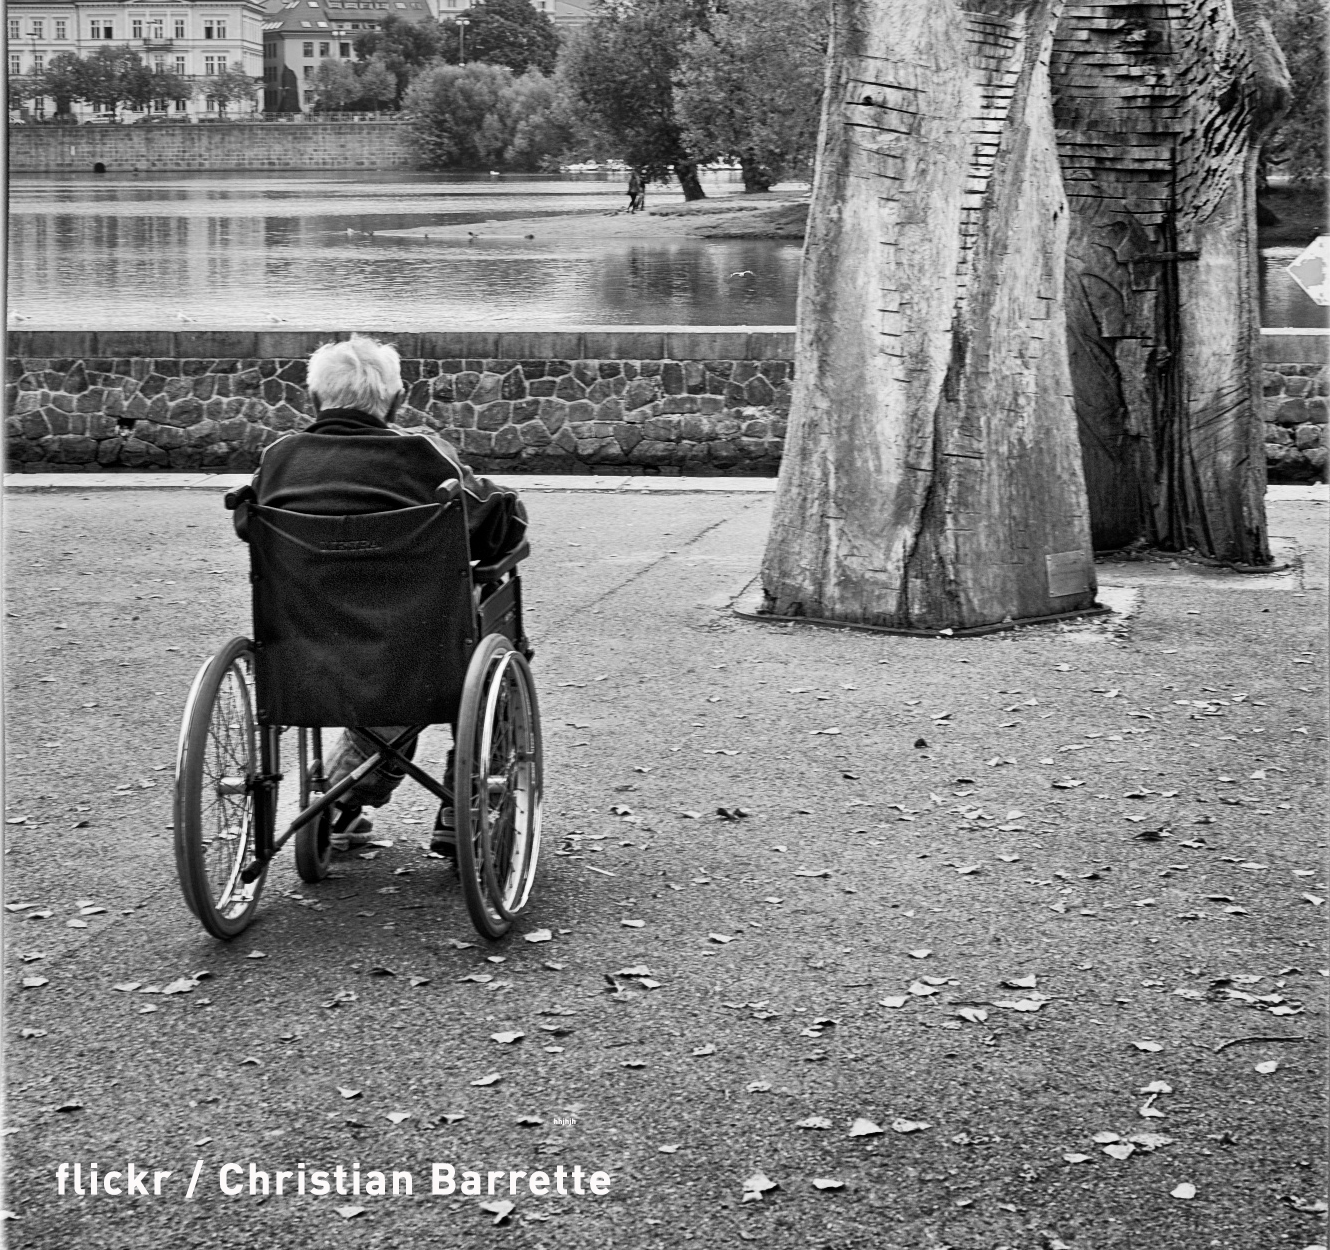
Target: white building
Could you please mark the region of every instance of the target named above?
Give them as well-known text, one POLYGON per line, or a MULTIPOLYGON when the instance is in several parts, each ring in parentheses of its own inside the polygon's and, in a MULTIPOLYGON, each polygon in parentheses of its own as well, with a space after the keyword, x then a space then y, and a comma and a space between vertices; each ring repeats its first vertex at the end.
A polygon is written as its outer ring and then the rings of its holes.
MULTIPOLYGON (((181 0, 163 5, 134 0, 10 0, 5 4, 7 70, 10 78, 25 78, 41 71, 54 55, 67 51, 84 57, 104 46, 129 46, 151 68, 170 70, 191 80, 196 88, 192 100, 177 102, 158 101, 142 114, 123 107, 117 112, 128 121, 155 114, 189 118, 217 116, 217 105, 207 92, 207 79, 237 65, 259 85, 263 73, 261 28, 264 15, 261 0, 181 0)), ((33 117, 51 117, 55 107, 50 100, 31 100, 23 110, 33 117)), ((232 105, 226 110, 231 117, 263 107, 261 91, 252 104, 232 105)), ((101 111, 81 102, 72 106, 77 119, 90 121, 101 111)))

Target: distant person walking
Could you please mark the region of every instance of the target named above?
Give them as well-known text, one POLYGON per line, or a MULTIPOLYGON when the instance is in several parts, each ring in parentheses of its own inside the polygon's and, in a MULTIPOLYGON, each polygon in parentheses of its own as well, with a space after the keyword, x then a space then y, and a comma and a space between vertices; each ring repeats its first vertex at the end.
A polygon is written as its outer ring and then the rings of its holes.
POLYGON ((644 210, 645 206, 645 183, 640 172, 637 168, 632 168, 628 184, 629 207, 628 211, 632 213, 644 210))

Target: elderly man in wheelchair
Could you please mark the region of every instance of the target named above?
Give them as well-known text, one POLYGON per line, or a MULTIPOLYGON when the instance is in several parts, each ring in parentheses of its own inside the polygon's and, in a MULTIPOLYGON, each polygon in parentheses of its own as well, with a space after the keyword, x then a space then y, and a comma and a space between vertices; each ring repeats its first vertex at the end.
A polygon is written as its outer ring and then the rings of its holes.
POLYGON ((186 706, 177 761, 175 838, 178 871, 187 902, 210 933, 228 939, 248 926, 272 855, 294 837, 298 873, 308 882, 325 877, 333 851, 366 844, 372 826, 362 809, 384 805, 407 774, 441 800, 430 850, 455 861, 471 918, 486 937, 501 937, 528 900, 538 852, 542 779, 539 716, 522 625, 519 562, 527 553, 525 512, 515 493, 473 475, 437 434, 400 429, 388 422, 404 396, 396 350, 361 336, 320 347, 309 360, 308 385, 317 420, 268 446, 252 483, 227 497, 237 532, 250 545, 254 639, 236 638, 201 668, 186 706), (282 736, 294 728, 299 810, 283 834, 275 838, 282 736), (431 724, 449 724, 453 743, 440 781, 414 762, 419 735, 431 724), (325 760, 322 729, 345 727, 325 760))

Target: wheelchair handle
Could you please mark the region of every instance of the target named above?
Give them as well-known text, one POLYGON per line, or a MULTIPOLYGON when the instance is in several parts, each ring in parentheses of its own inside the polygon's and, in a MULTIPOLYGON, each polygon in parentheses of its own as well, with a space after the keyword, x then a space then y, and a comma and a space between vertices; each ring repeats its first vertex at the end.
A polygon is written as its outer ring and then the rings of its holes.
POLYGON ((243 502, 257 502, 258 496, 252 485, 248 483, 236 490, 227 493, 224 497, 224 504, 227 510, 234 511, 243 502))
POLYGON ((445 481, 436 488, 434 493, 436 501, 445 508, 462 497, 462 488, 460 480, 453 478, 445 481))

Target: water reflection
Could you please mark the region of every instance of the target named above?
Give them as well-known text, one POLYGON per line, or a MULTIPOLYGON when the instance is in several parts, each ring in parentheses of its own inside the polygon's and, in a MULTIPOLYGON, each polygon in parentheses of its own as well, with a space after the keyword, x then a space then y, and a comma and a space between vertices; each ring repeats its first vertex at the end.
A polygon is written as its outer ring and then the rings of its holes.
MULTIPOLYGON (((34 327, 105 328, 176 328, 181 313, 206 327, 350 325, 385 330, 533 325, 788 325, 794 322, 800 247, 790 242, 562 237, 534 228, 534 240, 490 238, 471 244, 382 235, 387 230, 623 208, 624 194, 620 177, 466 179, 414 173, 357 174, 206 174, 14 176, 11 183, 9 234, 9 303, 34 327)), ((1262 259, 1263 323, 1269 326, 1323 326, 1326 317, 1283 271, 1298 249, 1270 249, 1262 259)), ((738 193, 737 179, 713 175, 706 184, 710 196, 738 193)), ((652 189, 652 204, 680 200, 679 194, 652 189)))

